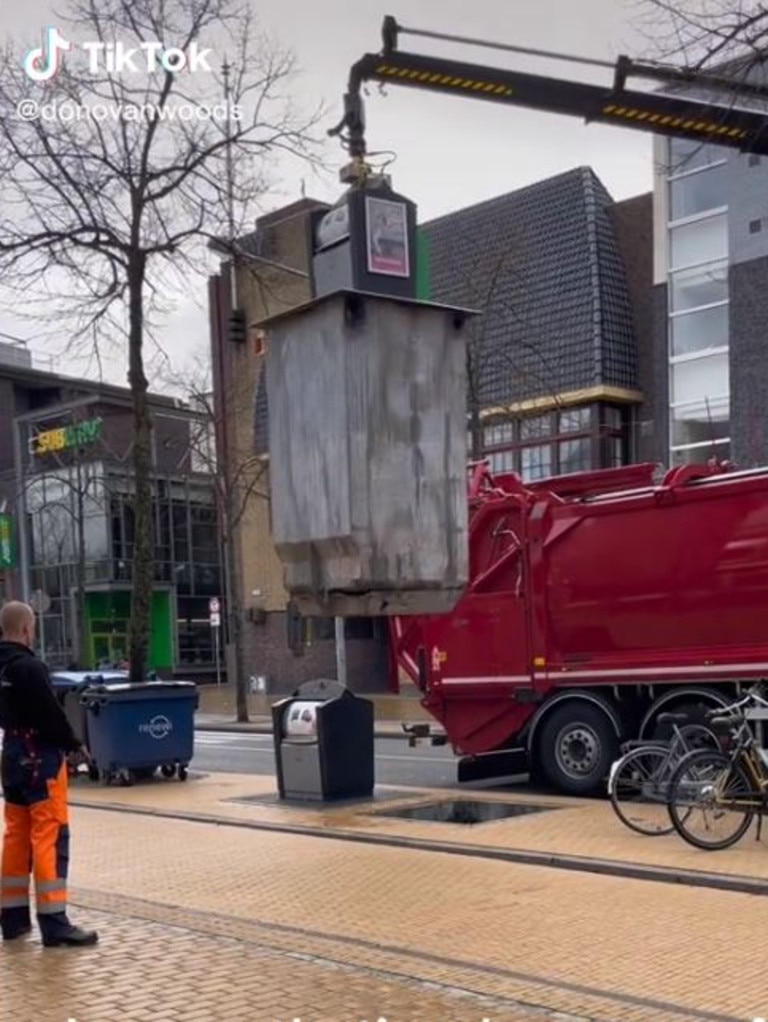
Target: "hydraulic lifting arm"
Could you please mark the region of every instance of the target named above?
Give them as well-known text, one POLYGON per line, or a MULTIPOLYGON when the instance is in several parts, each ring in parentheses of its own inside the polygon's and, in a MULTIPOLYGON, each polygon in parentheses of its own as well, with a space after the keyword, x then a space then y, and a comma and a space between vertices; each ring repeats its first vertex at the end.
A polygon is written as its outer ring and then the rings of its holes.
POLYGON ((711 75, 677 68, 638 63, 626 57, 619 57, 615 64, 405 28, 389 16, 384 19, 382 52, 364 55, 352 68, 344 101, 344 118, 329 134, 340 136, 358 168, 362 168, 366 152, 364 113, 360 89, 367 80, 470 97, 583 118, 586 123, 601 122, 649 132, 737 148, 742 151, 768 155, 768 114, 737 105, 748 96, 768 101, 768 89, 711 75), (608 68, 614 73, 610 86, 596 85, 444 59, 436 56, 398 51, 398 38, 404 33, 608 68), (685 96, 627 90, 626 80, 641 77, 668 83, 672 88, 694 87, 707 93, 726 91, 727 103, 707 102, 685 96))

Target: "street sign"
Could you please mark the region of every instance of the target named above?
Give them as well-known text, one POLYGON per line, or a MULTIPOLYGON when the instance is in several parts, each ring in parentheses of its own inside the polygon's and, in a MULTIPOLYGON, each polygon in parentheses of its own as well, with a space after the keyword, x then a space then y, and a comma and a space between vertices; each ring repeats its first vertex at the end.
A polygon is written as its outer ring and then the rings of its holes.
POLYGON ((0 515, 0 570, 7 570, 15 567, 15 553, 13 523, 11 515, 4 513, 0 515))
POLYGON ((212 628, 219 628, 221 623, 220 616, 220 602, 218 598, 214 597, 209 600, 209 612, 210 624, 212 628))

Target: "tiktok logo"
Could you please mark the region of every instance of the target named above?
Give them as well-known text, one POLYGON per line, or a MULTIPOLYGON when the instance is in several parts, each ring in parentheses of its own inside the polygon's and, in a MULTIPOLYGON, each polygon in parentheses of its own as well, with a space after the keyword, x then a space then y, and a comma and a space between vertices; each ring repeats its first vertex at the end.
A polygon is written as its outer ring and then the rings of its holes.
POLYGON ((43 34, 43 43, 41 47, 31 49, 26 55, 23 62, 23 66, 28 77, 37 82, 45 82, 54 77, 61 67, 61 54, 68 51, 72 48, 72 44, 61 35, 56 27, 48 27, 43 34))

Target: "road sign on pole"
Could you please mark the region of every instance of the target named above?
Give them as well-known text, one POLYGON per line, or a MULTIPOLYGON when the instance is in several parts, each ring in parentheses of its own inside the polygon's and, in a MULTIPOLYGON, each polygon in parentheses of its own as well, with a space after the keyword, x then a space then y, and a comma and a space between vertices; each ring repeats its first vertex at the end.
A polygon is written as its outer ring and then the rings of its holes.
POLYGON ((216 670, 216 675, 217 687, 221 682, 220 654, 219 639, 219 631, 221 622, 220 615, 220 600, 216 597, 209 599, 209 613, 210 625, 214 633, 214 651, 216 670))

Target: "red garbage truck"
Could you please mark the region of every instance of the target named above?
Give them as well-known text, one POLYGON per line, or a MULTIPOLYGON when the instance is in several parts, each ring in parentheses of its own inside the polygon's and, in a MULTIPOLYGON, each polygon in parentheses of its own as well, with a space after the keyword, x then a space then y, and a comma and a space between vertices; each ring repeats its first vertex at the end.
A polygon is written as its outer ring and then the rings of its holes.
POLYGON ((485 463, 471 465, 469 483, 469 584, 451 613, 392 618, 393 661, 421 688, 423 705, 441 727, 435 735, 428 724, 411 727, 412 738, 450 744, 460 758, 460 781, 519 772, 521 759, 558 791, 578 795, 599 794, 622 740, 653 736, 661 711, 691 712, 728 703, 742 687, 768 676, 768 468, 739 471, 716 462, 674 468, 660 477, 657 465, 643 464, 525 484, 514 474, 494 478, 485 463))

